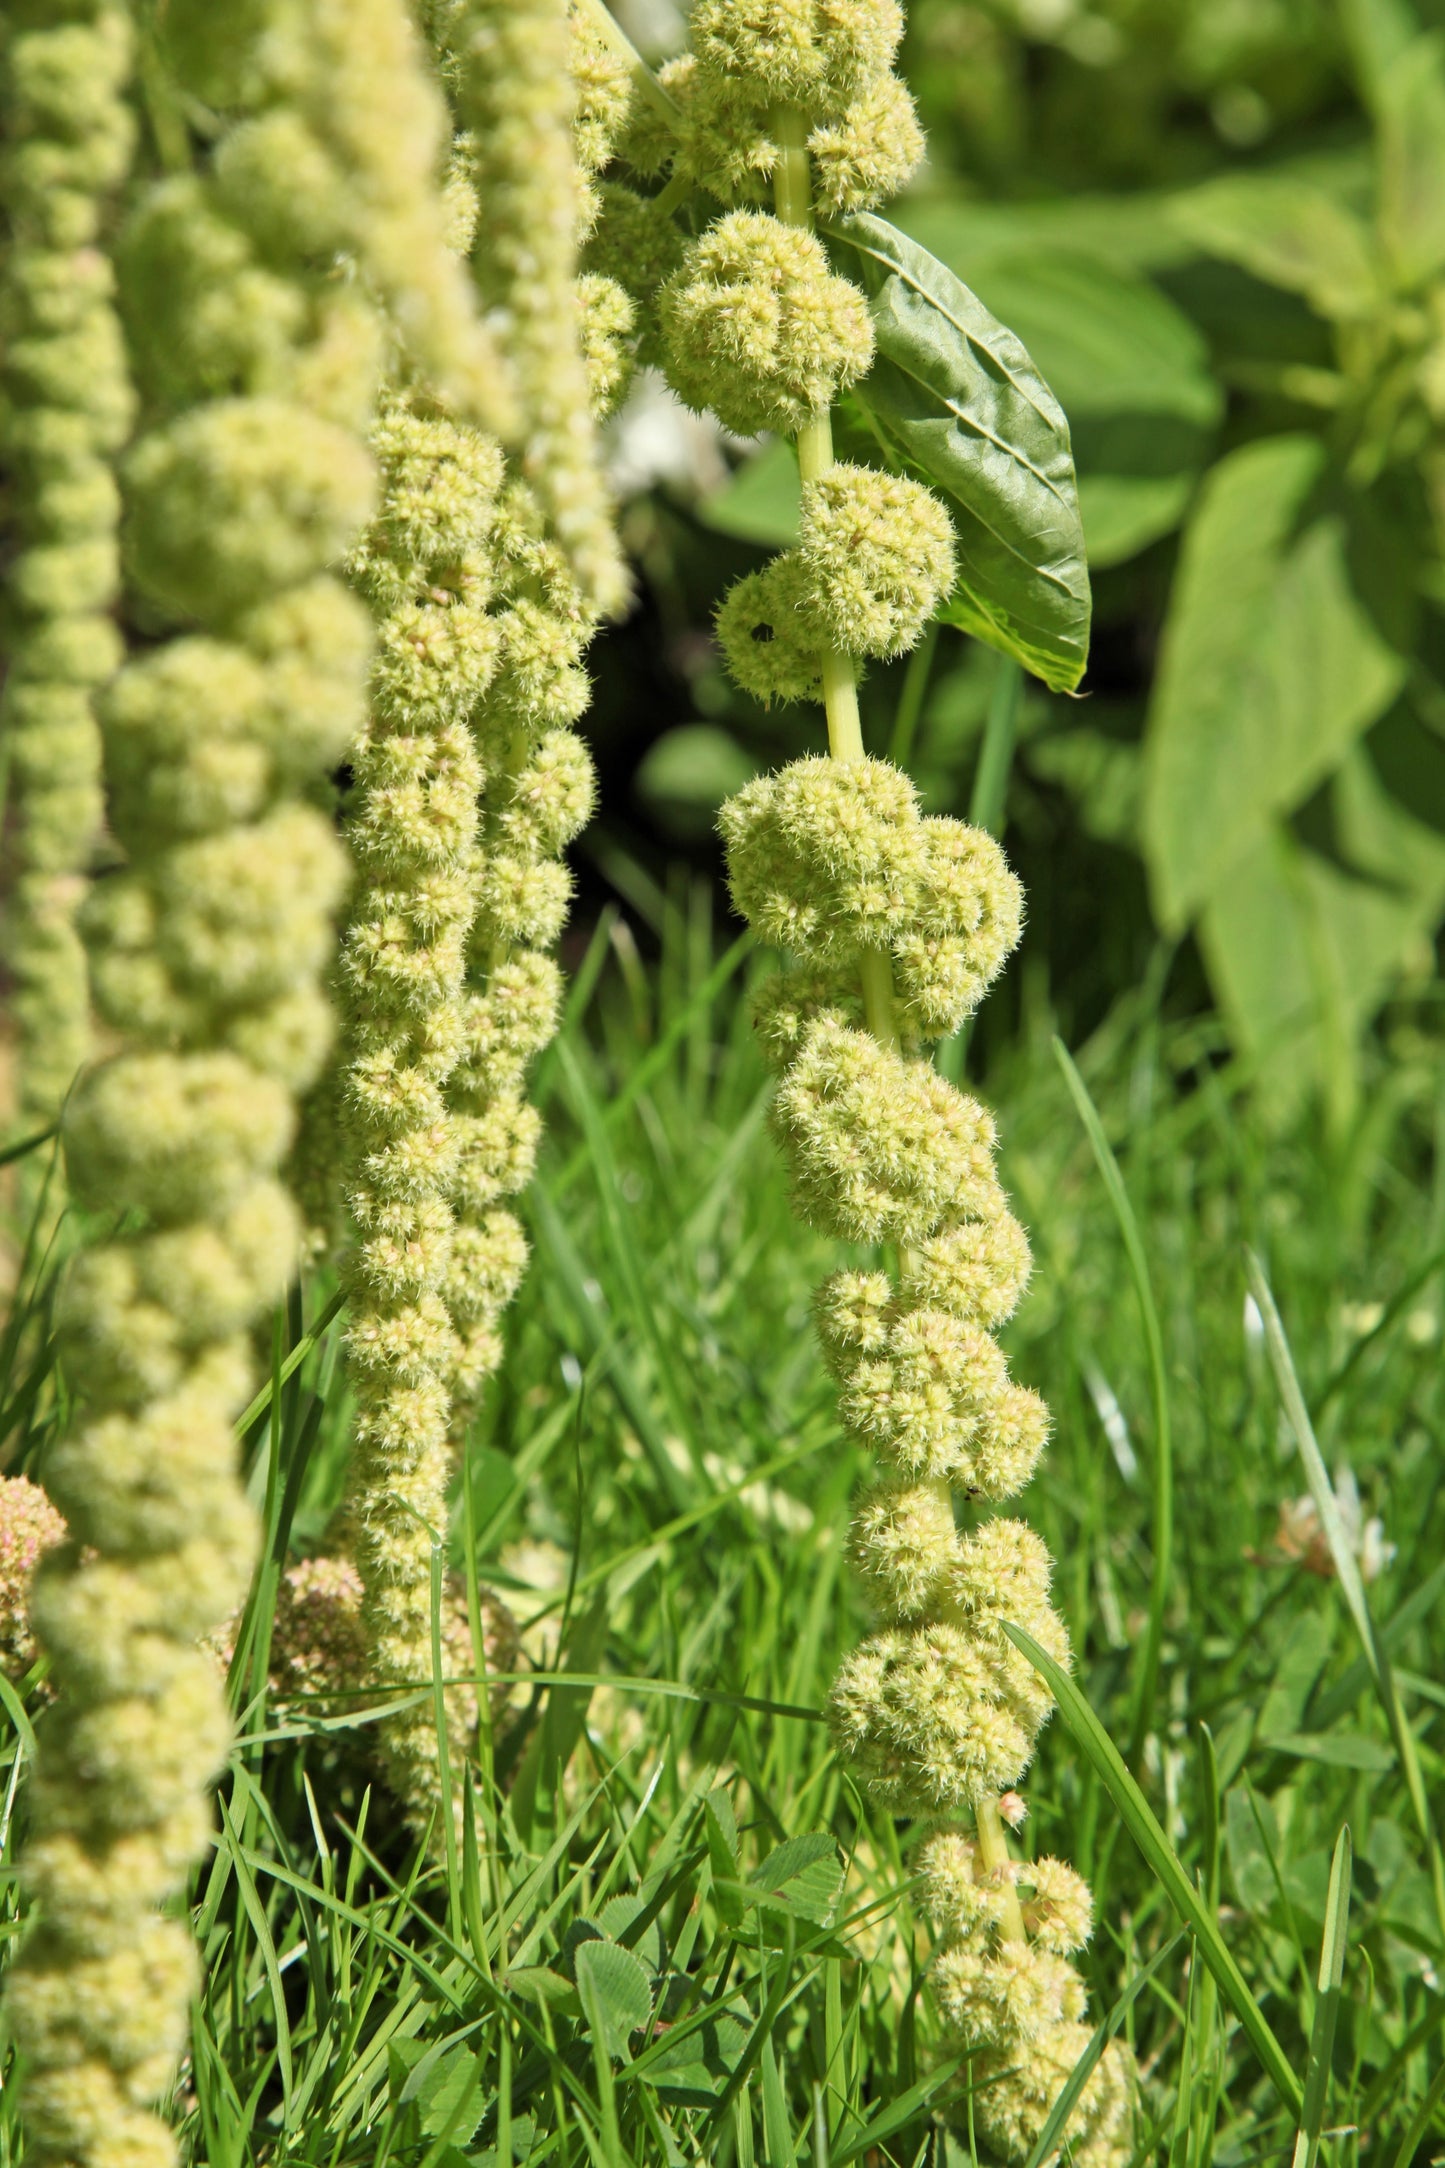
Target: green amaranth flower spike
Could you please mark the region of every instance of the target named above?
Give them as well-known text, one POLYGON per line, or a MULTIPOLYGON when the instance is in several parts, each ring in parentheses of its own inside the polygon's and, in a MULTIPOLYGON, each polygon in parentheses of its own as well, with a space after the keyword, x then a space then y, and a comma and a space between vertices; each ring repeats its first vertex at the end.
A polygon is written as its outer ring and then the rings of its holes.
POLYGON ((484 291, 507 312, 507 342, 523 406, 523 473, 541 501, 587 606, 602 616, 616 615, 625 605, 629 587, 600 468, 575 281, 578 248, 596 216, 591 177, 605 163, 629 102, 625 78, 598 42, 574 31, 565 0, 445 0, 435 13, 485 215, 476 228, 473 259, 484 291))
POLYGON ((119 592, 118 497, 110 462, 130 428, 133 406, 109 263, 98 245, 107 203, 129 164, 133 126, 124 93, 131 57, 131 23, 125 7, 108 0, 40 0, 8 9, 3 56, 3 196, 11 228, 0 283, 0 453, 13 481, 12 513, 21 547, 9 569, 3 634, 8 672, 0 718, 19 848, 5 951, 15 978, 14 1010, 20 1038, 19 1112, 27 1130, 51 1123, 90 1046, 90 1012, 84 953, 74 920, 101 817, 100 744, 92 696, 120 662, 119 642, 109 613, 119 592))
MULTIPOLYGON (((526 1067, 556 1029, 560 976, 546 952, 560 933, 571 888, 560 854, 590 813, 594 782, 588 752, 571 729, 588 702, 581 658, 596 621, 529 485, 507 477, 500 446, 415 394, 392 399, 375 434, 384 487, 378 519, 351 559, 352 577, 378 619, 369 726, 353 754, 354 810, 348 825, 360 878, 342 964, 348 1027, 342 1110, 351 1246, 349 1347, 359 1406, 350 1513, 374 1677, 390 1686, 431 1677, 432 1546, 445 1538, 453 1444, 503 1352, 498 1323, 525 1269, 528 1244, 505 1200, 530 1180, 541 1122, 525 1096, 526 1067)), ((435 1826, 443 1801, 434 1708, 428 1701, 398 1712, 383 1728, 389 1777, 417 1827, 435 1826)), ((572 294, 599 408, 617 388, 617 335, 630 329, 631 303, 613 281, 593 274, 572 294)), ((601 166, 627 103, 593 45, 575 37, 577 163, 601 166)), ((476 1719, 476 1696, 459 1687, 447 1695, 449 1767, 459 1780, 476 1719)), ((463 71, 443 43, 444 71, 454 83, 463 71)), ((483 223, 463 201, 462 229, 483 223)), ((434 26, 446 41, 458 31, 450 18, 434 26)), ((477 185, 463 170, 458 197, 477 185)))
MULTIPOLYGON (((13 1973, 7 2015, 24 2060, 30 2156, 83 2168, 160 2168, 176 2151, 152 2104, 171 2084, 195 1987, 195 1958, 181 1922, 158 1914, 207 1845, 207 1792, 230 1731, 221 1682, 200 1643, 244 1595, 255 1555, 255 1520, 236 1479, 232 1421, 250 1386, 249 1328, 283 1291, 294 1266, 298 1215, 277 1175, 294 1127, 294 1097, 318 1075, 332 1032, 323 984, 347 867, 327 814, 307 803, 357 734, 371 637, 364 608, 330 575, 373 511, 374 465, 361 435, 373 406, 382 335, 355 282, 338 275, 329 205, 404 203, 418 175, 406 79, 390 81, 400 133, 387 131, 383 98, 364 147, 324 127, 345 15, 325 0, 254 0, 232 10, 173 0, 166 27, 191 80, 233 110, 201 172, 165 181, 139 204, 120 248, 121 296, 147 427, 123 466, 126 556, 147 631, 180 625, 124 666, 100 702, 112 827, 128 864, 96 888, 83 913, 96 1002, 122 1050, 78 1085, 64 1131, 70 1182, 81 1203, 137 1225, 81 1256, 64 1291, 61 1327, 87 1418, 50 1456, 46 1476, 71 1532, 37 1574, 33 1618, 57 1687, 31 1792, 34 1833, 22 1863, 35 1918, 13 1973)), ((395 26, 385 50, 399 69, 409 46, 395 26)), ((397 298, 363 248, 360 269, 397 298)), ((381 0, 352 15, 375 28, 381 0)))
MULTIPOLYGON (((1085 2041, 1082 1982, 1065 1958, 1088 1934, 1088 1892, 1059 1862, 1011 1863, 998 1803, 1028 1767, 1051 1697, 1002 1629, 1014 1620, 1065 1663, 1068 1637, 1049 1600, 1050 1558, 1027 1524, 997 1517, 960 1534, 952 1494, 1001 1501, 1027 1483, 1046 1440, 1047 1414, 1037 1396, 1013 1384, 992 1333, 1010 1314, 1028 1277, 1028 1246, 997 1181, 991 1117, 938 1075, 922 1051, 968 1017, 1019 937, 1021 893, 991 838, 954 820, 924 818, 908 778, 863 754, 856 690, 860 662, 911 647, 953 581, 953 539, 945 508, 916 482, 834 462, 828 403, 869 365, 872 333, 863 296, 832 272, 812 229, 815 205, 853 209, 899 184, 920 148, 905 94, 889 74, 902 22, 893 0, 701 0, 692 15, 693 53, 666 74, 682 112, 674 172, 744 206, 772 184, 773 212, 730 208, 690 246, 658 298, 669 378, 683 397, 744 432, 766 427, 795 435, 804 492, 799 546, 736 585, 719 611, 718 638, 738 682, 760 699, 824 699, 831 751, 749 785, 721 814, 734 901, 760 934, 793 956, 760 1003, 759 1032, 780 1074, 773 1116, 804 1218, 835 1238, 895 1248, 897 1271, 842 1270, 819 1290, 816 1321, 847 1426, 881 1456, 885 1475, 855 1514, 850 1553, 877 1615, 877 1631, 844 1662, 830 1698, 835 1735, 869 1791, 893 1811, 944 1821, 971 1809, 979 1843, 945 1832, 929 1849, 939 2010, 973 2053, 972 2115, 979 2132, 1011 2159, 1026 2157, 1085 2041)), ((1117 2168, 1130 2151, 1132 2064, 1111 2046, 1071 2118, 1072 2157, 1090 2168, 1117 2168)), ((642 148, 637 169, 668 161, 642 148)))

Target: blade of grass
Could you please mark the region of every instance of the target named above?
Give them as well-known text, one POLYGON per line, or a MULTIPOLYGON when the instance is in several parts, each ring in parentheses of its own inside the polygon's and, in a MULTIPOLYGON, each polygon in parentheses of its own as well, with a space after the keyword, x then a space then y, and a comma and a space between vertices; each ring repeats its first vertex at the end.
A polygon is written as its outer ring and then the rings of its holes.
POLYGON ((1175 1935, 1127 1985, 1094 2032, 1057 2099, 1026 2163, 1026 2168, 1039 2168, 1055 2153, 1070 2116, 1106 2046, 1115 2035, 1136 1998, 1178 1948, 1183 1937, 1182 1933, 1175 1935))
POLYGON ((1346 1951, 1352 1872, 1352 1841, 1347 1824, 1340 1831, 1333 1854, 1324 1921, 1316 2000, 1306 2071, 1303 2110, 1293 2156, 1293 2168, 1315 2168, 1321 2139, 1346 1951))
POLYGON ((287 1382, 317 1345, 327 1329, 343 1309, 345 1298, 344 1292, 338 1289, 329 1300, 311 1328, 296 1343, 275 1374, 259 1392, 235 1424, 237 1435, 244 1437, 270 1407, 274 1392, 287 1382))
POLYGON ((1291 2117, 1298 2123, 1303 2107, 1303 2091, 1280 2044, 1218 1928, 1217 1921, 1187 1873, 1144 1796, 1079 1686, 1022 1629, 1005 1621, 1004 1630, 1052 1690, 1065 1723, 1111 1797, 1124 1824, 1169 1902, 1194 1935, 1201 1957, 1212 1972, 1291 2117))
POLYGON ((1445 2061, 1442 2061, 1420 2106, 1410 2123, 1392 2164, 1392 2168, 1411 2168, 1417 2152, 1445 2095, 1445 2061))
POLYGON ((895 766, 907 768, 924 705, 933 660, 941 628, 936 620, 927 629, 922 639, 909 657, 891 731, 887 759, 895 766))
POLYGON ((1247 1249, 1246 1266, 1250 1289, 1264 1322, 1267 1346, 1278 1389, 1299 1449, 1308 1485, 1331 1553, 1342 1592, 1360 1638, 1361 1644, 1400 1762, 1412 1811, 1429 1859, 1433 1901, 1440 1932, 1445 1937, 1445 1865, 1423 1781, 1415 1740, 1400 1701, 1388 1652, 1375 1624, 1359 1568, 1305 1403, 1280 1315, 1258 1255, 1247 1249))
POLYGON ((56 1135, 56 1125, 36 1131, 5 1147, 0 1147, 0 1168, 11 1164, 37 1149, 56 1135))
MULTIPOLYGON (((601 1118, 607 1128, 613 1127, 668 1065, 676 1049, 684 1042, 698 1017, 705 1014, 723 988, 736 973, 757 942, 750 929, 738 937, 724 953, 692 997, 673 1017, 655 1045, 631 1067, 624 1085, 609 1101, 601 1118)), ((546 1185, 549 1198, 559 1199, 590 1164, 591 1148, 585 1143, 579 1146, 561 1169, 546 1185)))
POLYGON ((1138 1766, 1153 1719, 1161 1657, 1164 1613, 1171 1587, 1173 1567, 1173 1469, 1172 1438, 1163 1339, 1143 1244, 1124 1180, 1087 1086, 1062 1041, 1055 1037, 1054 1051, 1091 1145, 1122 1236, 1145 1341, 1153 1405, 1155 1443, 1152 1502, 1152 1563, 1147 1624, 1132 1720, 1128 1761, 1138 1766))

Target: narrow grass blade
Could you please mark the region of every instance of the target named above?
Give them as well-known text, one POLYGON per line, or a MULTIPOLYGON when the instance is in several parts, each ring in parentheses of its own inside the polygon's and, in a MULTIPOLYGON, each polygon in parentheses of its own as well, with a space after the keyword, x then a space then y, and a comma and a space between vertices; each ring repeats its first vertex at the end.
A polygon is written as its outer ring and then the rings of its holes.
POLYGON ((1412 1811, 1430 1861, 1433 1900, 1440 1932, 1445 1937, 1445 1867, 1423 1781, 1414 1735, 1401 1705, 1388 1653, 1371 1613, 1360 1568, 1336 1499, 1305 1403, 1280 1315, 1259 1259, 1252 1249, 1245 1252, 1249 1286, 1265 1325, 1266 1341, 1279 1392, 1299 1449, 1308 1485, 1331 1553, 1342 1592, 1360 1638, 1364 1658, 1376 1688, 1400 1762, 1412 1811))
POLYGON ((1005 1622, 1005 1632, 1052 1689, 1066 1725, 1109 1792, 1123 1822, 1175 1911, 1193 1933, 1199 1952, 1233 2010, 1290 2115, 1297 2123, 1303 2111, 1303 2091, 1279 2042, 1220 1933, 1215 1917, 1190 1879, 1148 1803, 1079 1686, 1021 1628, 1005 1622))
POLYGON ((0 1149, 0 1168, 9 1165, 37 1149, 57 1134, 55 1124, 28 1135, 0 1149))
POLYGON ((271 1405, 274 1393, 290 1379, 320 1341, 327 1329, 342 1310, 345 1300, 344 1292, 338 1289, 330 1299, 310 1330, 300 1338, 280 1366, 276 1373, 258 1393, 237 1421, 235 1427, 238 1435, 244 1437, 271 1405))
POLYGON ((1127 1985, 1094 2032, 1057 2099, 1026 2163, 1026 2168, 1039 2168, 1054 2155, 1067 2122, 1104 2050, 1118 2030, 1136 1998, 1178 1948, 1183 1935, 1175 1935, 1127 1985))
MULTIPOLYGON (((756 945, 755 935, 748 929, 731 944, 685 1006, 671 1020, 655 1045, 632 1067, 623 1086, 609 1101, 602 1119, 610 1130, 667 1067, 677 1047, 683 1043, 699 1016, 704 1015, 756 945)), ((557 1175, 546 1184, 550 1198, 559 1199, 588 1166, 591 1154, 588 1144, 580 1144, 557 1175)))
POLYGON ((1421 2104, 1410 2124, 1392 2163, 1392 2168, 1410 2168, 1421 2142, 1424 2138, 1445 2095, 1445 2061, 1442 2061, 1421 2104))
POLYGON ((1091 1145, 1122 1236, 1146 1345, 1153 1403, 1155 1443, 1151 1541, 1153 1554, 1147 1626, 1139 1671, 1128 1760, 1137 1764, 1152 1724, 1161 1658, 1164 1612, 1172 1582, 1173 1524, 1172 1436, 1162 1333, 1143 1244, 1122 1175, 1085 1082, 1061 1040, 1054 1038, 1054 1051, 1091 1145))
POLYGON ((932 664, 940 632, 940 624, 936 621, 928 626, 922 639, 909 658, 891 732, 887 758, 894 765, 904 769, 908 767, 914 740, 923 711, 932 664))
POLYGON ((954 2076, 966 2058, 962 2054, 937 2066, 905 2092, 883 2105, 871 2120, 831 2152, 832 2168, 842 2168, 877 2146, 913 2119, 954 2076))
POLYGON ((1009 775, 1014 751, 1023 687, 1023 668, 1013 657, 1000 657, 986 717, 983 741, 972 788, 969 811, 970 824, 984 828, 997 837, 1002 835, 1009 775))
POLYGON ((1311 2034, 1304 2092, 1304 2105, 1293 2156, 1293 2168, 1315 2168, 1325 2111, 1346 1950, 1352 1874, 1352 1842, 1348 1825, 1341 1828, 1333 1855, 1326 1905, 1318 1980, 1318 1991, 1311 2034))

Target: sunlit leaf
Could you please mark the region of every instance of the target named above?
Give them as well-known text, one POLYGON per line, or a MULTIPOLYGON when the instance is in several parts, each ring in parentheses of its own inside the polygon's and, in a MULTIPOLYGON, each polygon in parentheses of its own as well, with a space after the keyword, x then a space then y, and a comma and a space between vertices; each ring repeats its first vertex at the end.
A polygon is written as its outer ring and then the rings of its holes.
POLYGON ((959 582, 945 616, 1016 659, 1056 691, 1076 688, 1087 662, 1091 602, 1069 429, 1061 407, 1021 343, 946 266, 882 219, 866 214, 829 228, 829 237, 846 268, 869 292, 878 349, 873 369, 856 394, 889 452, 933 481, 949 498, 959 544, 959 582))

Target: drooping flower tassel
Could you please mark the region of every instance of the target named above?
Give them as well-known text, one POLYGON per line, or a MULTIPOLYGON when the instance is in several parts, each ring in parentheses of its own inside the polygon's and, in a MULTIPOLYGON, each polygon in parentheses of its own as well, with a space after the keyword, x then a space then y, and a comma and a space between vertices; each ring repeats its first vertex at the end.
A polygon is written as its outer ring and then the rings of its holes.
POLYGON ((114 301, 114 274, 100 244, 107 205, 129 167, 133 130, 125 95, 133 43, 129 13, 117 0, 44 0, 10 9, 0 70, 3 87, 3 196, 10 236, 0 276, 0 456, 13 481, 12 513, 21 547, 8 571, 3 639, 7 676, 0 719, 18 848, 6 941, 19 1043, 18 1109, 25 1130, 49 1126, 90 1049, 90 1008, 83 947, 75 921, 101 819, 100 746, 93 696, 120 663, 120 642, 111 614, 119 590, 118 495, 111 464, 131 425, 134 405, 114 301))
MULTIPOLYGON (((979 1842, 944 1834, 929 1853, 942 1945, 935 1962, 940 2013, 975 2053, 971 2108, 978 2129, 1012 2159, 1026 2157, 1081 2046, 1082 1985, 1063 1957, 1087 1932, 1087 1895, 1068 1869, 1040 1862, 1044 1896, 1026 1913, 997 1803, 1027 1769, 1051 1696, 1002 1630, 1014 1620, 1065 1663, 1068 1637, 1049 1600, 1050 1558, 1027 1524, 998 1517, 959 1533, 952 1494, 993 1502, 1014 1495, 1030 1478, 1048 1432, 1043 1403, 1011 1382, 993 1333, 1012 1311, 1027 1277, 1028 1249, 996 1178, 991 1117, 937 1074, 923 1051, 967 1018, 1018 938, 1021 893, 991 838, 954 820, 923 817, 906 776, 864 755, 857 700, 859 664, 912 646, 954 578, 954 540, 945 507, 916 481, 834 461, 829 404, 870 366, 873 331, 864 295, 834 273, 814 231, 815 208, 861 209, 900 184, 921 149, 907 94, 890 74, 902 19, 892 0, 823 9, 786 0, 701 0, 692 17, 693 52, 666 76, 681 111, 673 168, 735 204, 692 242, 656 300, 668 372, 681 397, 744 433, 771 428, 796 439, 802 487, 800 544, 732 588, 717 617, 719 642, 737 682, 760 699, 824 701, 830 757, 804 760, 747 788, 722 810, 734 902, 758 932, 794 958, 764 996, 758 1025, 779 1075, 774 1117, 802 1215, 824 1234, 893 1249, 897 1269, 838 1272, 820 1290, 816 1323, 849 1429, 882 1456, 886 1474, 856 1513, 850 1551, 877 1615, 877 1631, 843 1663, 831 1699, 835 1735, 868 1791, 894 1811, 942 1821, 972 1810, 979 1842), (750 209, 771 185, 773 212, 750 209)), ((1111 2168, 1128 2158, 1133 2066, 1117 2046, 1100 2062, 1070 2122, 1074 2159, 1111 2168)))
MULTIPOLYGON (((232 1422, 251 1385, 249 1331, 294 1271, 298 1215, 278 1175, 294 1126, 295 1097, 318 1075, 332 1035, 325 985, 348 867, 327 813, 312 805, 361 723, 371 633, 363 606, 332 576, 372 514, 376 479, 364 435, 373 407, 383 334, 357 280, 336 276, 336 249, 366 244, 345 222, 347 207, 405 198, 415 157, 379 124, 362 147, 325 126, 342 16, 318 0, 223 10, 204 0, 172 0, 165 32, 188 89, 229 118, 200 169, 165 180, 142 197, 119 244, 120 297, 148 424, 122 470, 128 572, 148 629, 182 628, 138 651, 104 692, 101 709, 111 825, 128 863, 97 886, 83 913, 96 1002, 122 1050, 81 1080, 64 1128, 68 1175, 80 1202, 134 1227, 82 1255, 64 1292, 61 1330, 85 1419, 51 1454, 46 1475, 70 1530, 37 1573, 32 1613, 56 1686, 31 1791, 33 1833, 21 1869, 35 1915, 12 1976, 7 2015, 24 2060, 30 2157, 75 2168, 149 2168, 175 2159, 173 2135, 153 2109, 172 2082, 197 1981, 185 1926, 156 1908, 176 1896, 208 1840, 208 1794, 230 1739, 222 1682, 202 1647, 244 1594, 255 1558, 255 1520, 237 1481, 232 1422)), ((396 112, 416 110, 397 82, 396 112)))
MULTIPOLYGON (((498 1324, 527 1264, 526 1236, 505 1202, 531 1179, 541 1122, 526 1096, 526 1068, 557 1026, 561 977, 546 950, 559 936, 571 890, 561 854, 591 812, 590 756, 571 728, 588 704, 582 657, 597 622, 539 493, 512 474, 499 446, 419 390, 391 400, 376 435, 384 482, 380 515, 350 567, 379 627, 368 727, 356 749, 350 835, 360 874, 342 969, 349 1032, 342 1108, 351 1245, 348 1346, 358 1394, 357 1450, 349 1506, 373 1680, 388 1687, 423 1685, 433 1673, 432 1593, 437 1547, 445 1545, 454 1448, 503 1352, 498 1324)), ((599 411, 619 389, 630 304, 617 286, 597 275, 574 283, 568 270, 566 335, 587 362, 582 395, 599 411)), ((445 1830, 441 1746, 430 1696, 396 1712, 383 1727, 389 1776, 415 1827, 445 1830)), ((574 217, 587 196, 572 184, 572 165, 601 164, 627 101, 583 42, 568 50, 582 78, 567 169, 574 217)), ((496 162, 470 156, 463 137, 451 187, 455 228, 465 236, 493 223, 496 162)), ((457 1685, 444 1697, 454 1807, 475 1721, 476 1693, 457 1685)), ((466 75, 455 48, 476 12, 466 5, 434 22, 447 81, 466 75)), ((553 473, 549 505, 568 499, 569 482, 553 473)), ((552 454, 532 440, 526 463, 552 454)))

